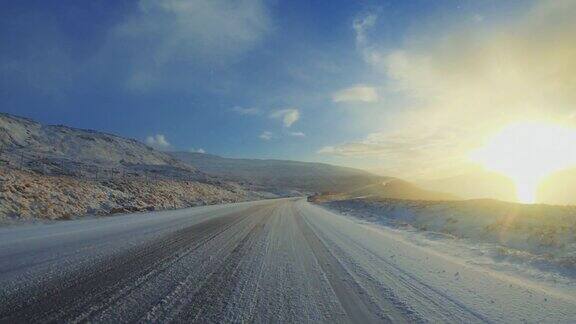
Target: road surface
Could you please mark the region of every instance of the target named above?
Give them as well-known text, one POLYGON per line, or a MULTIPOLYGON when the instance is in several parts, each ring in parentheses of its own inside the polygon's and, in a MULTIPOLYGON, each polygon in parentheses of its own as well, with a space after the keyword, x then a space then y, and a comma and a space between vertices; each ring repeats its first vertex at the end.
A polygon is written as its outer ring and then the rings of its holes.
POLYGON ((179 210, 6 228, 0 229, 0 322, 164 322, 357 322, 569 322, 576 317, 575 297, 501 274, 472 266, 404 240, 394 234, 327 211, 300 199, 280 199, 264 201, 201 207, 179 210))

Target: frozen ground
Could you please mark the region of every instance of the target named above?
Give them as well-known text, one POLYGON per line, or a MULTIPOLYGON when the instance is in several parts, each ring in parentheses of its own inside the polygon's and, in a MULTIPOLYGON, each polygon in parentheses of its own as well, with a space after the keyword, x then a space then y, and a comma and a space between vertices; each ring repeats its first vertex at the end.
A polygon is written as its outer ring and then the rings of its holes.
POLYGON ((325 202, 324 206, 346 215, 393 229, 401 229, 404 234, 420 244, 433 245, 437 248, 452 251, 458 251, 459 256, 468 255, 470 262, 479 263, 500 268, 514 269, 542 280, 554 282, 563 280, 576 281, 576 206, 529 205, 491 200, 444 201, 420 201, 362 198, 325 202))
POLYGON ((300 199, 278 199, 95 219, 71 221, 0 229, 0 322, 93 321, 97 322, 158 321, 239 322, 495 322, 572 322, 576 315, 576 296, 569 286, 556 287, 505 272, 470 263, 465 259, 417 242, 395 230, 377 226, 331 212, 300 199))

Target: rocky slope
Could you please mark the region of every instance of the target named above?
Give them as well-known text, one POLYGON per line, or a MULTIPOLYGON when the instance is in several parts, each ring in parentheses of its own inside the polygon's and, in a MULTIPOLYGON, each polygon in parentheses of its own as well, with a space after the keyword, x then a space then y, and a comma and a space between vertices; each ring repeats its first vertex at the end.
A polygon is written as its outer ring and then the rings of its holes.
POLYGON ((182 162, 163 152, 157 151, 135 140, 89 130, 84 130, 61 126, 46 126, 28 119, 0 113, 0 222, 34 218, 45 219, 69 218, 86 214, 106 214, 122 212, 187 207, 202 204, 211 204, 254 199, 257 195, 247 191, 236 184, 206 175, 189 164, 182 162))
POLYGON ((33 172, 10 169, 0 166, 0 223, 9 223, 29 219, 67 219, 85 215, 103 215, 117 213, 181 208, 201 205, 243 201, 251 198, 251 194, 239 187, 232 184, 224 185, 219 185, 194 181, 182 181, 170 179, 148 179, 141 177, 99 179, 87 179, 78 177, 45 175, 33 172))

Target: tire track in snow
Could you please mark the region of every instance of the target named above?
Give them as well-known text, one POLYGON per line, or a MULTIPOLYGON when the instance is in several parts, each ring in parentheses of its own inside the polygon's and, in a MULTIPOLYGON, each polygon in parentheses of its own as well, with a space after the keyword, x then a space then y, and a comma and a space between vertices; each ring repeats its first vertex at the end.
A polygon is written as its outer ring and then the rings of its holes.
MULTIPOLYGON (((338 242, 323 236, 322 240, 329 243, 331 248, 337 257, 346 261, 348 267, 357 275, 365 279, 367 285, 373 284, 378 287, 378 283, 387 284, 391 287, 395 287, 395 290, 401 290, 404 295, 407 293, 411 295, 412 302, 417 299, 419 311, 426 310, 424 314, 418 312, 414 313, 426 322, 426 318, 422 315, 434 315, 436 319, 440 318, 444 321, 451 321, 473 323, 489 323, 490 321, 487 317, 465 305, 460 301, 449 296, 439 289, 435 288, 377 254, 366 246, 354 240, 351 236, 337 234, 338 242), (353 258, 363 255, 377 261, 378 267, 378 278, 374 278, 365 268, 354 263, 353 258)), ((317 223, 312 228, 323 233, 341 234, 328 227, 319 228, 317 223)), ((399 306, 395 308, 408 308, 413 314, 412 305, 399 306)), ((379 289, 390 291, 388 285, 379 289)), ((383 293, 382 296, 389 295, 389 293, 383 293)))
POLYGON ((111 303, 115 300, 109 300, 109 296, 124 289, 127 290, 115 299, 138 287, 138 283, 147 280, 164 269, 168 268, 170 259, 181 257, 186 254, 179 254, 186 249, 190 252, 248 216, 261 207, 255 207, 243 213, 218 217, 179 230, 171 234, 130 250, 114 256, 89 268, 69 274, 63 278, 55 278, 41 284, 0 305, 0 321, 5 322, 15 321, 36 322, 75 320, 85 319, 103 307, 102 303, 111 303))
POLYGON ((301 214, 292 206, 292 212, 299 227, 317 259, 319 264, 329 281, 331 286, 348 316, 351 322, 360 323, 376 323, 397 321, 402 321, 406 322, 410 320, 397 310, 394 305, 390 304, 386 310, 381 310, 340 263, 304 220, 301 214))
POLYGON ((224 313, 222 312, 237 283, 237 274, 240 263, 249 252, 263 230, 266 223, 270 217, 270 213, 263 215, 258 215, 260 219, 242 239, 237 244, 224 261, 222 266, 212 273, 198 290, 191 296, 192 302, 183 309, 175 318, 175 322, 195 322, 199 321, 218 322, 222 322, 224 313))

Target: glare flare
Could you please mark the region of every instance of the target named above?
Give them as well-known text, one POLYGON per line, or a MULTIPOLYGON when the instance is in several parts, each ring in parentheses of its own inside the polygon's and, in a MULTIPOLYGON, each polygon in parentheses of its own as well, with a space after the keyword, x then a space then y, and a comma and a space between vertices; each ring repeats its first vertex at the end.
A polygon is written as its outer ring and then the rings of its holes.
POLYGON ((542 180, 554 172, 576 165, 576 129, 555 124, 538 122, 523 122, 509 125, 490 138, 484 146, 472 152, 470 158, 474 161, 481 164, 487 169, 497 172, 509 177, 515 182, 518 201, 526 203, 536 203, 536 194, 538 187, 542 180))

